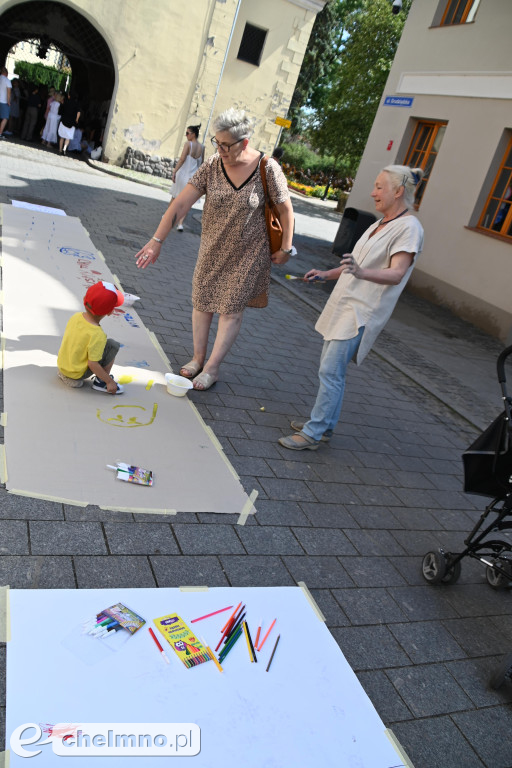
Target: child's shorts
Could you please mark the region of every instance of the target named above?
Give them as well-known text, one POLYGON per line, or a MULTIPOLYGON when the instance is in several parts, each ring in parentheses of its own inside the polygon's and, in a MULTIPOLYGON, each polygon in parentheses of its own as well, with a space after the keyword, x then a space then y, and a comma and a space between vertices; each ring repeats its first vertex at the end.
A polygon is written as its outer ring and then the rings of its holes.
MULTIPOLYGON (((112 339, 108 338, 107 339, 102 357, 99 362, 100 366, 104 367, 113 362, 120 348, 120 343, 112 339)), ((83 386, 84 380, 89 378, 94 375, 88 367, 85 372, 79 377, 75 379, 65 376, 59 369, 58 374, 59 378, 68 386, 75 388, 83 386)))

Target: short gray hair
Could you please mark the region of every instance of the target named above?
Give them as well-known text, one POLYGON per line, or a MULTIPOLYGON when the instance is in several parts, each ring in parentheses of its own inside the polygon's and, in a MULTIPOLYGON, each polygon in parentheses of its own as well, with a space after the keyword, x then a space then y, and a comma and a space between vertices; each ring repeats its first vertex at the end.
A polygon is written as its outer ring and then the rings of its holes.
POLYGON ((233 108, 229 108, 217 116, 213 124, 214 131, 219 132, 228 131, 235 140, 239 140, 245 138, 251 138, 253 131, 253 121, 244 110, 237 110, 233 108))
POLYGON ((404 188, 404 202, 411 207, 414 203, 414 197, 416 188, 424 175, 423 169, 419 168, 412 168, 402 165, 389 165, 381 170, 390 174, 393 189, 399 189, 402 185, 404 188))

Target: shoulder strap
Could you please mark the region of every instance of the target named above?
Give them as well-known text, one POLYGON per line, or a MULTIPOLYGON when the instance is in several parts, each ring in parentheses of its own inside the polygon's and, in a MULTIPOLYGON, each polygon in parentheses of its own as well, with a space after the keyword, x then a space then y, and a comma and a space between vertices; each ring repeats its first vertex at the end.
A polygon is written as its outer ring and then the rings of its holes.
POLYGON ((267 185, 266 174, 266 169, 268 158, 266 155, 262 155, 260 162, 260 173, 262 181, 265 197, 270 204, 267 185))

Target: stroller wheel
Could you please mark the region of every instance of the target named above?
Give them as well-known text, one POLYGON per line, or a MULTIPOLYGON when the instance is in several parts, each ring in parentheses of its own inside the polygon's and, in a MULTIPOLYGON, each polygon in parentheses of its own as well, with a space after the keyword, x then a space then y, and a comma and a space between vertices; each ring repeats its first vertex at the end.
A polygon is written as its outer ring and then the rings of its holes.
POLYGON ((490 682, 490 686, 494 689, 498 689, 507 679, 512 679, 512 653, 509 653, 504 657, 492 676, 490 682))
POLYGON ((506 588, 510 586, 512 579, 512 574, 510 566, 504 566, 499 563, 497 563, 509 573, 508 577, 497 571, 491 566, 487 566, 486 571, 486 578, 489 585, 493 588, 497 590, 506 588))
POLYGON ((459 579, 461 572, 461 567, 460 560, 451 567, 449 558, 442 551, 431 551, 424 556, 422 563, 422 574, 426 581, 432 584, 453 584, 459 579))

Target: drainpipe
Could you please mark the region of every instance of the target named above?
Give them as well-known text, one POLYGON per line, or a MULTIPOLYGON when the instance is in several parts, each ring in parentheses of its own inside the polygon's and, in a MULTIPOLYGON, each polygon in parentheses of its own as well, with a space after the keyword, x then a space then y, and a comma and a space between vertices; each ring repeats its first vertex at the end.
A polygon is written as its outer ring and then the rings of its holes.
POLYGON ((217 85, 205 130, 203 136, 203 144, 205 142, 215 106, 216 101, 220 88, 221 82, 227 59, 229 50, 241 4, 243 0, 238 0, 237 6, 234 18, 223 61, 217 85))

